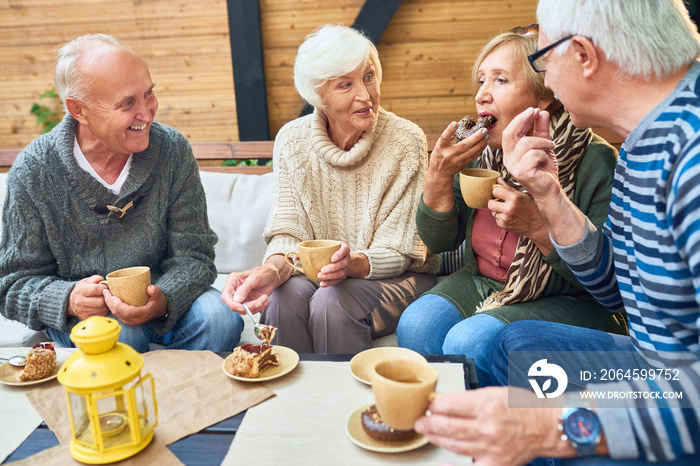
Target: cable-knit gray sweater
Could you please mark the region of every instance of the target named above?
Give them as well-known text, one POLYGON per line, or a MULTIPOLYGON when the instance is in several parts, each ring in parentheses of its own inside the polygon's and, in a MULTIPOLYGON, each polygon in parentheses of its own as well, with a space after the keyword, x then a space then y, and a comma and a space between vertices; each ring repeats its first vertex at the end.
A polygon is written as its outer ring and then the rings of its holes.
POLYGON ((191 147, 182 134, 170 127, 154 122, 150 130, 150 143, 146 150, 134 155, 129 174, 120 194, 115 195, 77 165, 73 153, 76 121, 69 114, 54 130, 35 139, 19 154, 8 175, 7 193, 2 218, 3 227, 0 242, 0 311, 6 318, 22 322, 37 331, 49 327, 69 332, 79 319, 67 315, 68 298, 76 282, 92 275, 105 275, 114 270, 131 266, 150 266, 153 283, 160 287, 168 302, 168 317, 150 320, 146 325, 159 335, 166 334, 215 279, 214 246, 218 237, 209 227, 205 196, 191 147), (143 197, 119 222, 113 213, 99 214, 94 209, 99 202, 123 208, 134 195, 143 197))

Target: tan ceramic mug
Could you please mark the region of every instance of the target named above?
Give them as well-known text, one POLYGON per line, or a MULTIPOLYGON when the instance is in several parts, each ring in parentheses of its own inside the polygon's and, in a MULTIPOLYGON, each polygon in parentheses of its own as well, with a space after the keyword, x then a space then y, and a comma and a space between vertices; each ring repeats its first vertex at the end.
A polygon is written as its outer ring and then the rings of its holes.
POLYGON ((113 295, 118 297, 127 304, 135 306, 144 306, 148 300, 147 286, 151 284, 150 268, 146 266, 139 266, 137 267, 131 267, 117 270, 107 274, 106 279, 99 283, 107 285, 113 295))
POLYGON ((438 378, 438 371, 429 364, 424 362, 400 358, 392 358, 381 361, 374 366, 370 372, 370 379, 377 409, 384 422, 389 426, 399 430, 412 430, 416 420, 426 413, 430 402, 435 396, 435 389, 438 378))
POLYGON ((332 255, 340 248, 341 244, 339 241, 331 240, 310 240, 298 243, 298 251, 291 251, 286 253, 285 258, 288 264, 295 269, 303 273, 310 279, 315 281, 319 281, 318 274, 323 266, 330 264, 332 255), (296 256, 301 263, 301 267, 298 267, 290 256, 296 256))
POLYGON ((489 200, 494 199, 493 193, 493 189, 497 184, 497 179, 501 174, 495 170, 476 168, 468 168, 460 172, 460 189, 464 200, 468 207, 479 209, 487 207, 489 200))

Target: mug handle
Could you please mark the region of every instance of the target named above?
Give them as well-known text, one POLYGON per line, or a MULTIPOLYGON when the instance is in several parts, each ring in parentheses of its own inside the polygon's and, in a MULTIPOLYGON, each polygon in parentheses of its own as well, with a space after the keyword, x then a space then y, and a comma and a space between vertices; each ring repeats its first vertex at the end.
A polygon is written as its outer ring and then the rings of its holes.
POLYGON ((293 255, 297 257, 299 255, 297 251, 290 251, 285 254, 285 259, 288 264, 289 265, 293 268, 302 273, 305 273, 301 267, 296 266, 292 260, 292 259, 288 256, 293 255))
POLYGON ((103 284, 108 286, 109 287, 107 280, 103 280, 99 282, 99 284, 103 284))

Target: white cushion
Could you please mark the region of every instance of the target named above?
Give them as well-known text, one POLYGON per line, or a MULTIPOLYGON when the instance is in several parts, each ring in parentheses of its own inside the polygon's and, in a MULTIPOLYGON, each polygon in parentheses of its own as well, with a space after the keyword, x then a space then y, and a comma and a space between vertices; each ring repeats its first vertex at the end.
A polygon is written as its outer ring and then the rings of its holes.
POLYGON ((0 347, 31 347, 40 342, 49 341, 49 339, 43 332, 31 330, 30 328, 19 322, 9 320, 0 315, 0 347))
MULTIPOLYGON (((7 173, 0 173, 0 218, 1 216, 3 207, 4 207, 5 196, 6 196, 7 173)), ((0 222, 0 235, 2 231, 2 222, 0 222)))
POLYGON ((273 173, 258 175, 236 174, 200 171, 200 173, 206 195, 209 220, 211 228, 217 233, 219 240, 215 247, 216 253, 215 265, 219 274, 246 270, 261 264, 266 248, 266 244, 263 238, 263 232, 275 192, 275 181, 273 173))

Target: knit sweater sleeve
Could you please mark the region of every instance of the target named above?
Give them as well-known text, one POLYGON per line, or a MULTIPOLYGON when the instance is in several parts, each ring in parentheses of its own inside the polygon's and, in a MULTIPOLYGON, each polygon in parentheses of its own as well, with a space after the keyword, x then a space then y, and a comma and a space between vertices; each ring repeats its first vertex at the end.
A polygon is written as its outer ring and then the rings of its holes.
MULTIPOLYGON (((417 231, 429 250, 437 254, 456 250, 470 235, 467 231, 470 217, 474 214, 475 210, 467 206, 463 199, 460 188, 459 173, 453 177, 453 191, 456 202, 448 212, 439 212, 427 206, 421 196, 416 216, 417 231)), ((476 167, 476 161, 468 167, 476 167)))
MULTIPOLYGON (((13 168, 7 182, 7 190, 2 217, 3 226, 0 244, 0 310, 6 318, 21 322, 35 330, 55 328, 67 333, 78 322, 78 318, 68 317, 66 310, 69 296, 75 283, 71 280, 58 278, 57 273, 57 263, 49 244, 42 219, 26 183, 27 175, 23 170, 13 168)), ((15 168, 22 164, 16 163, 15 168)))
POLYGON ((290 169, 291 158, 295 150, 295 138, 288 133, 293 133, 289 127, 284 127, 280 132, 275 140, 273 151, 273 159, 274 175, 276 179, 277 195, 274 197, 264 232, 264 237, 268 244, 263 260, 263 264, 271 256, 275 254, 283 254, 296 249, 297 244, 301 241, 311 239, 334 239, 332 238, 315 238, 313 229, 296 185, 294 177, 290 169))
POLYGON ((390 174, 395 178, 387 183, 387 188, 382 194, 370 193, 370 198, 379 199, 376 214, 375 229, 371 243, 365 248, 358 248, 357 252, 368 257, 370 265, 369 279, 378 279, 394 277, 402 274, 407 270, 425 273, 435 273, 439 261, 428 250, 418 234, 415 220, 422 190, 424 185, 428 159, 426 138, 419 129, 413 131, 399 130, 383 145, 381 140, 376 144, 384 147, 381 154, 375 157, 389 157, 389 146, 396 152, 398 170, 390 174))
MULTIPOLYGON (((610 202, 617 151, 600 137, 595 135, 576 171, 576 185, 573 200, 574 204, 586 215, 593 225, 599 228, 603 226, 607 218, 610 202)), ((554 271, 574 287, 584 290, 585 288, 559 254, 555 247, 545 259, 552 267, 554 271)))
POLYGON ((156 283, 168 300, 168 319, 152 319, 146 325, 155 332, 162 335, 170 331, 180 317, 187 312, 196 298, 206 291, 216 277, 215 256, 214 247, 218 238, 209 225, 206 200, 197 165, 190 145, 180 133, 170 129, 171 133, 165 140, 162 150, 167 152, 173 160, 171 171, 172 175, 167 210, 167 229, 165 238, 167 245, 167 252, 159 267, 162 274, 156 283))

